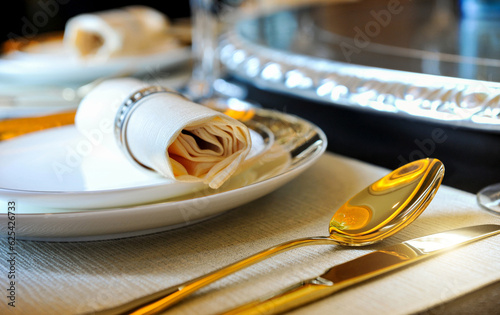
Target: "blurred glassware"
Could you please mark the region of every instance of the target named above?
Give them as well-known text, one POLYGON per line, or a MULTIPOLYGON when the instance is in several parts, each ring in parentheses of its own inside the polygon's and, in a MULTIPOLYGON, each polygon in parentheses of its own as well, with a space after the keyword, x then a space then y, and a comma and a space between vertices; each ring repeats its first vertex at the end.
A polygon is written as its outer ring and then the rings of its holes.
MULTIPOLYGON (((472 38, 477 40, 472 41, 478 45, 470 45, 471 41, 467 39, 467 44, 461 47, 468 52, 476 55, 490 53, 494 52, 498 45, 498 26, 500 15, 500 0, 460 0, 460 12, 462 17, 461 26, 466 38, 470 39, 472 38)), ((483 208, 495 214, 500 215, 500 183, 496 183, 485 187, 476 194, 478 204, 483 208)), ((463 70, 473 71, 467 68, 463 70)))
POLYGON ((243 99, 247 95, 241 87, 235 86, 223 80, 224 76, 220 61, 219 46, 219 41, 224 33, 234 27, 237 21, 253 16, 259 13, 261 9, 261 3, 257 0, 190 0, 192 15, 193 30, 192 35, 192 48, 194 63, 192 77, 184 92, 191 98, 200 102, 204 102, 210 99, 224 97, 228 98, 233 97, 243 99))
POLYGON ((500 0, 459 0, 459 7, 461 15, 466 18, 496 19, 500 17, 500 0))
POLYGON ((495 214, 500 215, 500 183, 496 183, 498 184, 493 184, 486 187, 480 190, 477 195, 477 200, 480 206, 489 211, 495 214))

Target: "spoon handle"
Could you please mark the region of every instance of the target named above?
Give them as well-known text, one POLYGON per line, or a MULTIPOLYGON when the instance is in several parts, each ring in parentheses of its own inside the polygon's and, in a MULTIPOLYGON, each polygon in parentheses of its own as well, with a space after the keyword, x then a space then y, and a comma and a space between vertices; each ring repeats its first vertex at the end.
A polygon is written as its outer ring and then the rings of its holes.
POLYGON ((222 268, 194 279, 188 281, 183 283, 132 301, 114 308, 95 313, 94 314, 100 315, 123 314, 131 314, 136 315, 143 314, 156 314, 170 307, 194 292, 220 279, 249 266, 280 253, 300 247, 312 245, 338 245, 338 242, 326 236, 314 237, 294 240, 283 243, 267 249, 222 268))
POLYGON ((460 228, 418 238, 390 246, 370 253, 339 265, 334 266, 318 277, 300 282, 270 296, 247 303, 222 313, 219 315, 269 315, 281 313, 300 307, 330 295, 336 292, 373 278, 445 252, 452 249, 492 236, 500 234, 500 225, 489 224, 460 228))

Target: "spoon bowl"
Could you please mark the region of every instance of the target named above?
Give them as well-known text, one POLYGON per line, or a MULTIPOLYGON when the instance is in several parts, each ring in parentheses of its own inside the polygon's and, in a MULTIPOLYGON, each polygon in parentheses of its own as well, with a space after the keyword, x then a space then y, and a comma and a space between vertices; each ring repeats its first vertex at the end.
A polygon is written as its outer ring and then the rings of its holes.
POLYGON ((429 158, 415 161, 407 164, 395 170, 367 187, 351 198, 335 212, 331 220, 329 229, 330 237, 342 245, 355 246, 364 246, 380 241, 396 233, 412 222, 422 213, 433 198, 441 183, 444 175, 444 165, 438 160, 429 158))
POLYGON ((351 198, 335 212, 329 226, 330 235, 306 238, 289 241, 270 248, 208 274, 117 307, 95 314, 156 314, 175 304, 192 293, 230 274, 270 257, 288 250, 309 245, 332 245, 361 246, 376 243, 396 233, 414 221, 425 209, 433 198, 441 184, 444 173, 444 166, 438 159, 427 158, 409 163, 393 171, 367 187, 351 198))

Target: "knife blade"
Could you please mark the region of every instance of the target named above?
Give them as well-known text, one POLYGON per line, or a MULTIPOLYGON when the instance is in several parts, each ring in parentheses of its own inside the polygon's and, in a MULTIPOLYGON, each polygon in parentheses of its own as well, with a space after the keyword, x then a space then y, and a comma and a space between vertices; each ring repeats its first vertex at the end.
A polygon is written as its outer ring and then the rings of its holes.
POLYGON ((318 277, 298 283, 284 290, 225 312, 223 314, 227 315, 242 314, 275 314, 287 311, 304 305, 327 296, 358 283, 436 255, 448 250, 492 236, 500 233, 500 225, 488 224, 461 228, 417 238, 381 249, 341 264, 334 266, 318 277))

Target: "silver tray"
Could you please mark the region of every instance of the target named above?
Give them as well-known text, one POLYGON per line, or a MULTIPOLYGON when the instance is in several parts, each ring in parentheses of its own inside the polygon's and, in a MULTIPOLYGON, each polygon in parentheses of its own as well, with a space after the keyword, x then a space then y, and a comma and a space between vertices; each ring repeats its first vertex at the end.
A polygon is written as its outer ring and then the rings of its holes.
POLYGON ((333 105, 386 113, 398 117, 408 117, 485 131, 500 132, 500 34, 500 21, 470 20, 460 18, 450 1, 429 0, 413 1, 399 1, 399 7, 389 7, 387 1, 371 0, 367 1, 345 2, 340 1, 324 5, 315 5, 280 11, 239 22, 233 30, 224 36, 220 48, 221 62, 228 73, 264 89, 281 92, 333 105))

